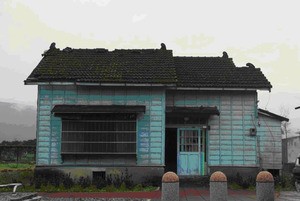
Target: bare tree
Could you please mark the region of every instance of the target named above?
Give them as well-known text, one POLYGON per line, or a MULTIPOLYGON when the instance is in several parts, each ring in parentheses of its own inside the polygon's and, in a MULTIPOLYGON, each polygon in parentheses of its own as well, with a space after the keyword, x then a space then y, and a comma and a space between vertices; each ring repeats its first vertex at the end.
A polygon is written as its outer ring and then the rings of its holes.
MULTIPOLYGON (((281 134, 285 136, 287 138, 289 133, 291 132, 291 128, 290 127, 291 123, 286 121, 283 121, 281 124, 281 134)), ((289 117, 290 111, 288 107, 282 104, 280 107, 280 115, 287 118, 289 117)))

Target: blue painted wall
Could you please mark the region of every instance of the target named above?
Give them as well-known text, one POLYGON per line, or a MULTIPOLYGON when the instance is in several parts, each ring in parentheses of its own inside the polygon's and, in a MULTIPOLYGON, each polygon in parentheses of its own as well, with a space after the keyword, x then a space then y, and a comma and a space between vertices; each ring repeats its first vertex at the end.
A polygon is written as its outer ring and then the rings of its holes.
POLYGON ((212 107, 216 106, 220 110, 220 115, 214 115, 209 117, 208 124, 210 128, 207 133, 208 141, 207 160, 209 166, 258 166, 257 149, 257 143, 256 136, 249 136, 249 129, 254 127, 257 116, 257 107, 256 103, 257 99, 257 95, 255 91, 242 92, 240 91, 172 91, 167 92, 166 101, 167 106, 184 106, 188 107, 199 106, 208 106, 212 107))
POLYGON ((160 165, 164 164, 164 155, 165 117, 165 93, 163 89, 147 88, 132 88, 110 87, 75 86, 71 85, 69 86, 38 86, 38 105, 37 146, 37 165, 57 165, 62 164, 60 151, 61 133, 61 119, 52 115, 51 112, 52 108, 57 104, 71 104, 94 105, 100 104, 103 105, 146 105, 146 110, 145 114, 139 115, 137 125, 137 165, 160 165))
POLYGON ((271 122, 271 120, 265 120, 269 122, 267 127, 263 124, 258 130, 258 136, 250 136, 249 129, 254 127, 258 123, 257 112, 257 91, 166 91, 164 89, 143 87, 137 88, 78 86, 69 85, 71 86, 39 86, 38 105, 38 121, 37 130, 38 136, 37 140, 38 144, 37 165, 57 165, 62 164, 60 152, 61 130, 61 119, 55 117, 51 114, 51 110, 56 104, 113 105, 111 104, 128 105, 146 105, 146 110, 145 114, 139 115, 137 125, 137 165, 144 166, 149 166, 164 165, 165 111, 165 106, 183 106, 187 107, 200 106, 216 106, 220 112, 220 116, 214 115, 208 119, 208 124, 210 128, 207 133, 207 160, 209 166, 228 166, 257 167, 262 163, 268 168, 271 164, 274 169, 278 167, 280 141, 278 137, 270 144, 270 127, 272 127, 272 133, 278 136, 279 129, 278 122, 271 122), (274 159, 270 162, 268 158, 270 153, 274 159), (261 153, 267 151, 268 154, 262 155, 261 153), (271 149, 275 146, 275 152, 271 149))

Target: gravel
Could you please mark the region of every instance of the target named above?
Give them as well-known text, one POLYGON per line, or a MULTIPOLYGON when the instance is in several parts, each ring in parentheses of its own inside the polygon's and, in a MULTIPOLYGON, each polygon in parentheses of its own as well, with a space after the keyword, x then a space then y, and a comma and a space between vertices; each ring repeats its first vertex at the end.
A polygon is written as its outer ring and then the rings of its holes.
POLYGON ((43 198, 43 201, 50 201, 48 200, 55 201, 146 201, 151 199, 145 199, 129 198, 43 198))
MULTIPOLYGON (((45 201, 148 201, 151 199, 147 199, 129 198, 77 198, 73 197, 69 198, 50 198, 44 197, 40 200, 45 201)), ((10 201, 10 198, 15 198, 22 197, 29 194, 33 194, 31 193, 25 193, 17 192, 14 196, 13 193, 5 192, 1 193, 0 194, 0 201, 10 201)))

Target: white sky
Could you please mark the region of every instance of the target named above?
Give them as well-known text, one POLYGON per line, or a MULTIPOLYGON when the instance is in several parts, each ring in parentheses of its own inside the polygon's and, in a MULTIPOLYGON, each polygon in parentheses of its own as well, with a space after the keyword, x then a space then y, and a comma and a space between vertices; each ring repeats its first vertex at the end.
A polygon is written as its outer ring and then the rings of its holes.
POLYGON ((0 0, 0 101, 21 102, 36 105, 37 86, 24 86, 23 82, 42 58, 41 54, 50 47, 51 42, 56 42, 56 46, 61 49, 66 47, 81 48, 106 48, 110 50, 132 48, 160 48, 160 42, 166 43, 167 49, 172 49, 174 55, 197 56, 221 56, 223 51, 227 51, 237 66, 245 66, 249 61, 262 70, 273 86, 271 95, 267 92, 260 93, 260 107, 266 108, 273 112, 279 113, 279 106, 284 105, 290 108, 290 118, 300 118, 300 110, 295 111, 294 106, 300 106, 300 30, 299 26, 300 14, 299 10, 300 2, 296 0, 277 1, 273 0, 255 0, 247 1, 235 0, 185 1, 167 0, 163 1, 121 0, 117 1, 109 0, 53 0, 49 1, 35 0, 0 0))

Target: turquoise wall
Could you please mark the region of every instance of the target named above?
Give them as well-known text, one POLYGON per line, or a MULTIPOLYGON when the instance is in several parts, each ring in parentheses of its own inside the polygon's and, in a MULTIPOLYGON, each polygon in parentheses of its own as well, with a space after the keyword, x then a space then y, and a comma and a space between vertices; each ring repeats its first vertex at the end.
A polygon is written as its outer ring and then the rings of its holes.
POLYGON ((171 91, 166 94, 166 102, 167 106, 183 106, 187 107, 202 106, 216 107, 220 110, 220 115, 212 115, 208 120, 208 124, 211 128, 207 132, 207 160, 209 166, 258 166, 257 149, 257 136, 249 136, 249 129, 254 128, 254 124, 257 118, 257 107, 256 103, 257 99, 257 95, 255 91, 243 92, 239 91, 171 91))
POLYGON ((163 89, 151 88, 136 88, 106 87, 76 86, 71 85, 69 86, 38 86, 38 111, 37 140, 37 165, 57 165, 62 164, 60 151, 61 133, 61 119, 52 115, 51 112, 52 108, 57 104, 71 104, 94 105, 100 104, 103 105, 142 105, 146 106, 146 110, 145 114, 139 115, 137 125, 137 165, 164 165, 164 159, 165 113, 165 93, 163 89))

